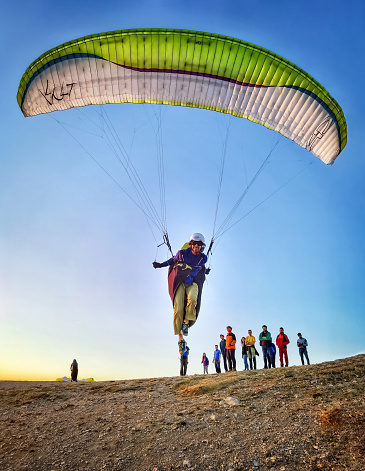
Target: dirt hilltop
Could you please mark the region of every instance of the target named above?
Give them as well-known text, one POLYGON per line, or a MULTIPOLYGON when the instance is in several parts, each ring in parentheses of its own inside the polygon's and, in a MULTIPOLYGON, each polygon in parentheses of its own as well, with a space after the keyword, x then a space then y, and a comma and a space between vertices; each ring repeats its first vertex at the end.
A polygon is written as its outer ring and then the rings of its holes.
POLYGON ((2 471, 104 470, 108 471, 216 470, 224 471, 233 470, 255 471, 338 470, 365 471, 365 354, 350 358, 309 366, 195 376, 87 383, 27 382, 0 382, 0 467, 2 471))

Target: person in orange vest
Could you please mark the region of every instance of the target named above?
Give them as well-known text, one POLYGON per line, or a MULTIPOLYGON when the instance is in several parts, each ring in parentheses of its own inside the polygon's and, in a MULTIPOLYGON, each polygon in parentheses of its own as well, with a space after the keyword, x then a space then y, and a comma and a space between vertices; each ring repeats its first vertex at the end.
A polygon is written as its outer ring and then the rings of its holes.
POLYGON ((232 328, 231 326, 227 326, 226 344, 225 349, 226 347, 226 351, 228 367, 229 371, 236 371, 235 347, 236 341, 236 337, 234 333, 232 332, 232 328))
POLYGON ((287 346, 290 342, 287 336, 284 332, 284 331, 283 327, 280 327, 279 332, 280 332, 276 339, 276 345, 278 346, 279 350, 280 362, 280 366, 283 367, 284 365, 283 356, 285 359, 285 367, 288 367, 288 361, 287 346))

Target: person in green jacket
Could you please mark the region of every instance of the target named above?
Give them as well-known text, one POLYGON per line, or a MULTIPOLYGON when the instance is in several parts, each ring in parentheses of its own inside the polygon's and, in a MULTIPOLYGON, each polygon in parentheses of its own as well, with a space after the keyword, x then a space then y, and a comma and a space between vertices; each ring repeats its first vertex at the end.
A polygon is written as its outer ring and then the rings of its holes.
POLYGON ((271 368, 272 364, 274 368, 275 367, 275 363, 273 355, 272 343, 272 339, 271 334, 267 329, 267 325, 263 325, 262 327, 263 331, 260 333, 259 337, 260 345, 262 348, 264 364, 264 369, 271 368), (268 363, 268 356, 270 360, 268 363))

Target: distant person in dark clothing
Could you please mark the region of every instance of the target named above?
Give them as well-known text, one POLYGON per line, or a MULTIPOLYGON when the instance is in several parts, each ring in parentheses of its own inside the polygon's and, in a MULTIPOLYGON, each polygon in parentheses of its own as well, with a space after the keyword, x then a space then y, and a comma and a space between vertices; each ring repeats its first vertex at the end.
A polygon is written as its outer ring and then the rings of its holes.
POLYGON ((271 350, 271 355, 270 357, 270 353, 267 358, 268 362, 269 369, 270 367, 275 368, 276 350, 275 344, 271 342, 271 347, 270 345, 269 350, 271 350))
POLYGON ((297 345, 299 349, 300 358, 301 358, 302 365, 304 365, 304 359, 303 357, 305 356, 308 365, 310 365, 310 363, 307 350, 308 343, 306 339, 302 337, 302 334, 300 333, 296 334, 298 335, 297 345))
POLYGON ((76 360, 75 358, 71 364, 70 368, 71 372, 71 381, 77 382, 78 370, 78 364, 76 360))
POLYGON ((236 371, 236 364, 235 353, 236 337, 234 333, 232 332, 232 328, 231 326, 227 326, 226 346, 226 350, 228 366, 229 371, 236 371))
POLYGON ((226 341, 223 334, 221 334, 220 337, 221 341, 220 342, 220 349, 223 359, 223 363, 225 371, 226 373, 228 370, 227 364, 226 347, 226 341))
POLYGON ((180 356, 180 376, 185 376, 187 372, 188 358, 189 352, 190 350, 188 346, 186 345, 180 356))

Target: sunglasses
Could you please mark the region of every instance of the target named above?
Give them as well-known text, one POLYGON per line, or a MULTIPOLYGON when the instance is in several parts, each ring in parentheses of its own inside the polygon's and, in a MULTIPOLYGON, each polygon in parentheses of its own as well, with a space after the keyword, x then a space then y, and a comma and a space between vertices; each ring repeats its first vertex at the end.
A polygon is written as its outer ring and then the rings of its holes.
POLYGON ((203 247, 203 242, 199 241, 191 241, 191 243, 190 241, 191 245, 197 245, 201 247, 202 245, 203 247))

